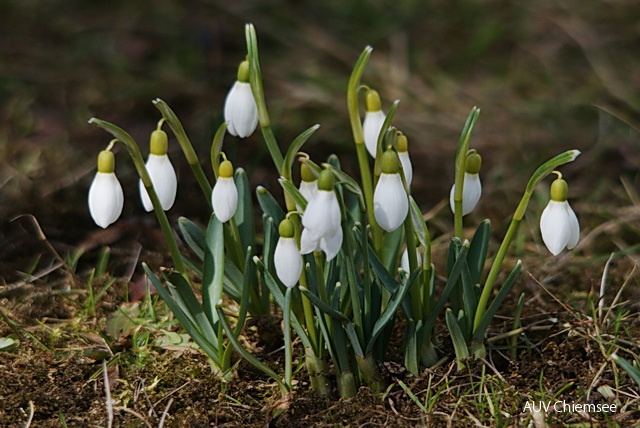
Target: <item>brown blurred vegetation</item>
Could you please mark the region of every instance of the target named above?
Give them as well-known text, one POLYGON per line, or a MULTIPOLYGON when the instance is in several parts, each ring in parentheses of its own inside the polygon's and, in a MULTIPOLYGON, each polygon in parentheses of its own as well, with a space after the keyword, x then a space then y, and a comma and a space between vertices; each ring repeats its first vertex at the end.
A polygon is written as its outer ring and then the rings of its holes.
MULTIPOLYGON (((283 146, 308 126, 318 122, 323 126, 306 148, 318 158, 337 151, 345 167, 353 172, 354 158, 346 111, 345 90, 350 71, 361 49, 369 43, 375 50, 364 80, 381 91, 385 109, 396 99, 402 99, 395 123, 408 135, 415 168, 414 193, 425 212, 447 198, 453 172, 453 153, 468 110, 475 104, 483 110, 472 143, 484 157, 483 175, 485 194, 477 218, 490 217, 500 229, 513 209, 530 173, 539 163, 566 149, 576 148, 584 152, 577 162, 563 169, 570 185, 570 196, 587 232, 637 196, 640 165, 638 126, 640 122, 640 5, 634 0, 585 1, 581 0, 527 2, 415 0, 377 1, 349 0, 303 1, 152 1, 8 0, 0 3, 0 245, 0 257, 11 257, 17 225, 7 222, 22 212, 35 214, 49 238, 74 246, 95 230, 84 201, 94 171, 96 154, 109 142, 109 136, 86 123, 93 115, 121 125, 140 142, 145 153, 148 135, 160 117, 150 101, 161 96, 176 110, 205 164, 212 134, 222 120, 221 107, 238 63, 245 55, 243 23, 253 21, 258 31, 266 92, 276 135, 283 146)), ((225 150, 250 172, 253 184, 263 183, 278 193, 276 178, 258 132, 247 141, 227 137, 225 150)), ((203 218, 205 206, 173 139, 172 155, 181 180, 178 202, 169 215, 203 218)), ((117 172, 127 195, 123 220, 156 226, 138 205, 136 176, 124 153, 117 157, 117 172)), ((450 213, 445 209, 436 214, 432 233, 440 234, 448 229, 450 213)), ((545 203, 543 195, 532 206, 537 215, 545 203)), ((616 247, 605 243, 598 251, 608 252, 616 247)), ((638 227, 632 227, 633 239, 638 239, 638 227)))

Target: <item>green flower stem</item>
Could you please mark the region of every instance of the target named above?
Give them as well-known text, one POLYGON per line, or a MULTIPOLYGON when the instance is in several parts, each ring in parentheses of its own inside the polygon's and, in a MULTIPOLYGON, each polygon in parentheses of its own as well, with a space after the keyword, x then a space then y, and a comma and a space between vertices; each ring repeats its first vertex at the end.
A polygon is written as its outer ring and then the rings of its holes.
POLYGON ((479 300, 474 321, 474 332, 478 327, 486 311, 487 304, 496 279, 500 271, 501 265, 512 242, 523 218, 530 199, 537 184, 548 175, 556 168, 566 163, 571 162, 581 153, 577 150, 569 150, 547 161, 536 170, 529 181, 523 196, 514 214, 511 222, 491 267, 479 300))
POLYGON ((378 394, 384 392, 387 386, 387 383, 381 374, 377 363, 374 358, 372 352, 363 357, 356 355, 356 360, 359 368, 366 382, 369 386, 373 393, 378 394))
POLYGON ((268 111, 266 105, 260 68, 259 59, 257 37, 253 24, 247 24, 245 27, 245 34, 247 46, 250 75, 250 84, 256 104, 262 133, 271 156, 278 171, 282 171, 283 157, 276 140, 271 127, 268 111))
MULTIPOLYGON (((415 271, 418 267, 416 248, 415 234, 411 212, 409 211, 405 219, 404 224, 405 238, 410 270, 409 275, 415 271)), ((422 319, 422 305, 420 281, 416 281, 410 290, 411 296, 412 314, 413 318, 416 323, 422 319)), ((409 191, 401 164, 400 166, 400 174, 408 199, 409 191)), ((412 210, 410 206, 408 210, 412 210)))
POLYGON ((364 142, 364 138, 360 116, 359 108, 358 93, 361 78, 372 51, 371 47, 367 46, 362 53, 357 61, 349 80, 347 94, 347 103, 349 115, 358 161, 362 182, 362 186, 365 198, 365 203, 367 210, 369 223, 371 227, 376 253, 380 254, 382 247, 383 239, 382 230, 376 222, 373 207, 373 186, 367 151, 364 142))
POLYGON ((181 147, 187 161, 192 170, 209 206, 211 206, 211 197, 212 188, 204 172, 193 147, 180 121, 177 116, 169 106, 161 99, 158 98, 153 101, 154 106, 162 113, 163 117, 169 125, 177 139, 181 147))
POLYGON ((328 369, 326 362, 320 357, 310 348, 305 348, 305 362, 309 375, 312 387, 318 395, 328 397, 332 395, 332 389, 331 384, 326 376, 328 369))
POLYGON ((343 370, 345 371, 340 372, 337 378, 337 386, 340 398, 349 398, 354 397, 357 393, 357 389, 355 377, 353 373, 350 369, 343 370))
POLYGON ((89 123, 99 127, 110 133, 124 145, 133 162, 153 205, 155 214, 159 222, 163 234, 173 260, 175 269, 187 279, 186 268, 172 232, 170 224, 165 212, 162 207, 147 170, 144 161, 137 144, 127 132, 112 123, 95 118, 90 118, 89 123))
POLYGON ((241 243, 241 240, 238 227, 234 217, 232 217, 228 223, 228 229, 231 234, 232 242, 228 249, 229 253, 237 267, 244 273, 245 268, 244 261, 244 256, 241 243))
POLYGON ((285 298, 285 308, 283 308, 283 318, 285 357, 285 383, 290 391, 292 387, 292 352, 291 329, 291 313, 290 315, 291 298, 292 288, 287 287, 285 298))
POLYGON ((466 160, 470 137, 480 112, 480 108, 473 107, 464 126, 457 148, 455 164, 455 180, 454 203, 454 237, 462 239, 463 221, 462 208, 462 204, 464 177, 466 166, 466 160))

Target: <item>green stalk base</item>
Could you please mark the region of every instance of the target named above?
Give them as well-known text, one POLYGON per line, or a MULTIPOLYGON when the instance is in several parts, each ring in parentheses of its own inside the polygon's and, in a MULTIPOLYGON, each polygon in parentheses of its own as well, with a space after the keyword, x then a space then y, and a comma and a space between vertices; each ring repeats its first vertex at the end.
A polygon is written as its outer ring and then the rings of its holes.
POLYGON ((427 367, 431 367, 435 365, 438 361, 438 357, 436 349, 434 345, 431 340, 427 340, 421 347, 420 357, 420 361, 423 366, 427 367))
POLYGON ((337 384, 339 396, 342 398, 350 398, 356 395, 358 389, 356 383, 354 374, 350 370, 346 370, 340 374, 337 379, 337 384))
POLYGON ((356 360, 363 377, 370 388, 376 394, 384 392, 387 387, 387 382, 380 372, 378 365, 374 358, 372 353, 369 353, 363 358, 356 356, 356 360))
POLYGON ((328 372, 328 367, 326 362, 316 356, 312 349, 306 347, 305 352, 305 362, 310 379, 312 387, 317 394, 321 396, 332 397, 332 385, 326 375, 328 372))

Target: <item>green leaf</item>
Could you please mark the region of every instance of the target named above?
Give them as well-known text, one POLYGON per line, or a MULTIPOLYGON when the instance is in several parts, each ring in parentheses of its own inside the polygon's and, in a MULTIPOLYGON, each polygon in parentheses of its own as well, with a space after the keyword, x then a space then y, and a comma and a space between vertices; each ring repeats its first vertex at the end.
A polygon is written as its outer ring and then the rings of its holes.
POLYGON ((378 257, 374 249, 368 244, 368 253, 370 265, 372 267, 374 275, 375 275, 388 291, 392 293, 396 292, 400 284, 387 270, 383 264, 378 257))
POLYGON ((404 241, 405 235, 405 228, 404 225, 392 232, 386 233, 383 239, 383 262, 386 268, 390 272, 397 272, 398 263, 401 247, 404 241))
POLYGON ((467 261, 469 269, 470 279, 473 285, 480 283, 480 279, 483 271, 488 249, 490 236, 490 221, 486 218, 477 228, 470 245, 467 261))
POLYGON ((199 226, 187 218, 181 216, 178 221, 179 228, 182 236, 188 246, 201 261, 204 260, 204 254, 206 246, 206 239, 204 230, 199 226))
POLYGON ((623 358, 620 357, 616 354, 612 354, 611 357, 617 365, 624 369, 633 380, 640 386, 640 370, 623 358))
POLYGON ((286 153, 283 164, 283 170, 281 171, 281 175, 290 180, 292 176, 292 167, 295 160, 296 154, 300 151, 302 147, 313 134, 319 129, 320 125, 316 124, 306 130, 296 137, 296 138, 292 143, 286 153))
POLYGON ((456 318, 450 308, 446 309, 445 318, 452 340, 457 359, 457 367, 458 371, 464 370, 464 361, 469 358, 469 351, 464 337, 462 333, 456 318))
POLYGON ((210 156, 211 165, 216 179, 218 178, 219 173, 220 155, 227 127, 227 123, 223 122, 218 128, 215 134, 211 145, 210 156))
POLYGON ((393 295, 384 311, 375 324, 373 330, 371 337, 364 353, 367 354, 372 350, 376 340, 386 326, 394 317, 400 305, 406 296, 412 285, 419 275, 419 271, 417 271, 412 274, 410 278, 406 278, 393 295))
POLYGON ((303 210, 305 210, 309 201, 308 202, 305 198, 293 184, 292 182, 281 176, 278 181, 286 193, 289 194, 294 201, 296 205, 300 207, 303 210))
POLYGON ((264 214, 268 216, 273 218, 275 223, 279 225, 284 218, 285 214, 283 210, 275 199, 267 189, 259 185, 256 190, 256 195, 260 206, 264 214))
POLYGON ((0 338, 0 351, 11 351, 19 347, 20 343, 18 340, 7 337, 4 337, 0 338))
POLYGON ((417 331, 419 331, 423 321, 418 321, 419 327, 416 329, 416 324, 413 319, 410 318, 407 322, 406 332, 405 333, 404 356, 404 364, 408 371, 415 376, 419 375, 418 349, 417 346, 418 342, 417 331))
POLYGON ((350 176, 344 172, 330 164, 327 163, 322 165, 327 167, 335 176, 339 184, 343 185, 346 190, 353 194, 357 197, 358 201, 361 211, 365 211, 365 204, 363 192, 357 182, 350 176))
POLYGON ((410 206, 410 213, 415 232, 421 245, 426 248, 431 248, 430 237, 427 226, 422 213, 416 202, 412 196, 409 196, 410 206))
POLYGON ((238 205, 234 217, 239 231, 242 249, 244 250, 248 247, 255 247, 255 243, 254 239, 255 235, 254 226, 254 214, 253 210, 252 193, 247 175, 241 167, 235 170, 234 178, 234 182, 237 188, 238 194, 238 205))
POLYGON ((234 335, 230 327, 227 322, 222 308, 218 306, 217 308, 217 315, 227 336, 227 337, 238 353, 249 362, 257 368, 275 380, 280 387, 283 394, 285 394, 289 391, 288 386, 284 384, 282 380, 276 373, 263 363, 256 358, 242 346, 238 340, 234 335))
POLYGON ((486 330, 488 327, 491 321, 499 309, 504 300, 514 284, 522 266, 522 261, 519 259, 512 271, 509 275, 493 301, 487 310, 473 335, 473 339, 478 342, 483 342, 486 330))
POLYGON ((317 307, 323 312, 336 319, 342 322, 350 322, 349 318, 340 312, 332 308, 321 300, 321 299, 312 292, 305 287, 299 286, 300 291, 317 307))
MULTIPOLYGON (((468 244, 466 245, 462 245, 459 251, 458 257, 453 265, 445 286, 439 299, 433 307, 431 312, 424 324, 424 331, 427 338, 430 338, 433 326, 437 317, 444 306, 457 283, 460 277, 462 270, 466 265, 466 255, 468 251, 468 244)), ((453 239, 459 242, 456 237, 453 239)))
MULTIPOLYGON (((184 277, 177 272, 171 272, 168 276, 168 282, 173 285, 175 290, 186 307, 182 309, 191 315, 194 323, 199 329, 205 337, 215 337, 213 325, 209 320, 204 312, 203 307, 197 299, 190 285, 184 277)), ((180 301, 176 302, 181 305, 180 301)))
POLYGON ((345 330, 350 341, 354 352, 358 357, 364 358, 364 352, 363 352, 356 332, 353 323, 350 322, 345 325, 345 330))
POLYGON ((166 288, 162 284, 155 274, 151 271, 147 265, 143 262, 143 267, 148 277, 158 292, 169 308, 174 314, 182 326, 187 332, 214 363, 219 367, 221 362, 219 358, 216 344, 217 336, 213 336, 211 341, 207 340, 196 326, 191 319, 178 305, 166 288))

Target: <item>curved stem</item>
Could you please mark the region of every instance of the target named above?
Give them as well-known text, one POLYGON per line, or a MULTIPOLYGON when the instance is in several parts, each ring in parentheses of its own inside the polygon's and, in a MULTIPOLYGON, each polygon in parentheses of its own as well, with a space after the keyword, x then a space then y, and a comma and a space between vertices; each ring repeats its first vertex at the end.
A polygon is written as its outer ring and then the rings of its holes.
POLYGON ((462 239, 463 222, 462 207, 462 203, 464 180, 464 176, 466 168, 466 160, 470 137, 481 110, 474 106, 471 111, 468 117, 462 132, 457 148, 455 164, 455 178, 454 203, 454 237, 462 239))
POLYGON ((154 212, 158 220, 160 225, 174 263, 175 269, 179 272, 186 278, 186 269, 176 242, 172 232, 170 224, 165 212, 162 207, 146 167, 138 146, 130 135, 125 131, 112 123, 95 118, 89 120, 90 124, 98 126, 111 134, 121 142, 125 147, 132 160, 140 178, 146 190, 154 208, 154 212))
POLYGON ((487 278, 479 300, 474 321, 474 332, 478 327, 486 311, 487 304, 495 281, 500 271, 501 266, 512 241, 523 218, 530 199, 537 184, 559 166, 572 161, 581 153, 577 150, 569 150, 547 161, 536 170, 529 181, 523 196, 514 214, 511 222, 494 260, 487 278))
POLYGON ((161 99, 158 98, 153 101, 154 106, 162 113, 163 117, 169 125, 177 139, 181 147, 187 161, 192 170, 209 206, 211 207, 211 197, 212 188, 200 164, 196 153, 180 121, 177 116, 169 106, 161 99))

